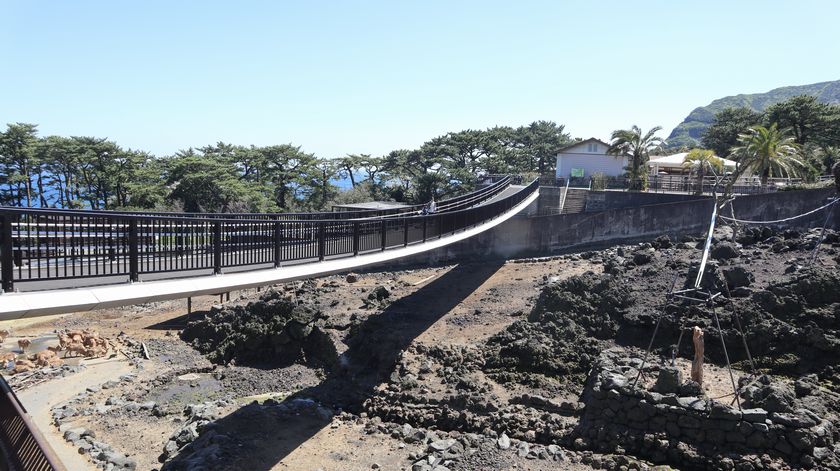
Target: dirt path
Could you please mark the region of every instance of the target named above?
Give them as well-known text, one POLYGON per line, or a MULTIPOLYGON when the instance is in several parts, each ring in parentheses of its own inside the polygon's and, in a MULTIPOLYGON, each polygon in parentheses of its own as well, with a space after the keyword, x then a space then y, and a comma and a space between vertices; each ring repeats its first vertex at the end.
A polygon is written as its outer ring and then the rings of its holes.
POLYGON ((135 369, 129 361, 118 357, 113 359, 92 360, 85 362, 86 369, 72 375, 42 383, 23 391, 18 394, 19 399, 30 414, 36 424, 68 470, 92 470, 96 469, 89 461, 67 442, 63 438, 56 428, 52 425, 51 408, 58 404, 68 400, 92 386, 97 386, 107 381, 116 379, 123 374, 131 372, 135 369))

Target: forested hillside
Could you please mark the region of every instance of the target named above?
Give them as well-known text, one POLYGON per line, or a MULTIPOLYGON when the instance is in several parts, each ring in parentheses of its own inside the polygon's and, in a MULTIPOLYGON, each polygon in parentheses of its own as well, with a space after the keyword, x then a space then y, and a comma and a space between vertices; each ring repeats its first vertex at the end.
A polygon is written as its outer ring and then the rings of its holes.
POLYGON ((715 119, 715 115, 727 108, 747 108, 756 112, 763 112, 770 106, 800 95, 808 95, 816 97, 820 102, 828 104, 840 104, 840 80, 806 85, 781 87, 765 93, 743 94, 725 97, 712 101, 709 105, 696 108, 672 131, 667 140, 668 147, 693 147, 698 146, 705 132, 715 119))

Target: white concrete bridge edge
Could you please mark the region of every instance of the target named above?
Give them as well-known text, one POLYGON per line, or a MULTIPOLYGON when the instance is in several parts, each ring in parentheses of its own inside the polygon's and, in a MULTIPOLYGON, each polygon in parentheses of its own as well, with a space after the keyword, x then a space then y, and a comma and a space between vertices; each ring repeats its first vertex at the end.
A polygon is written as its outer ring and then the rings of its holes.
POLYGON ((419 244, 362 255, 291 266, 218 275, 102 286, 0 294, 0 320, 7 320, 86 311, 203 295, 211 295, 225 292, 338 273, 414 255, 464 240, 501 224, 525 209, 537 199, 539 194, 538 190, 506 213, 488 222, 453 235, 419 244))

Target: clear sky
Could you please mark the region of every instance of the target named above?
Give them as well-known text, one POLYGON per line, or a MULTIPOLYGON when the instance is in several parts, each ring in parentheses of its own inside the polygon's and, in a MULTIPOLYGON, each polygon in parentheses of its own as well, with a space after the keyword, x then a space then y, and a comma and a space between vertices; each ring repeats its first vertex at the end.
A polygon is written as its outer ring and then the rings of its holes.
POLYGON ((444 132, 504 125, 518 126, 540 119, 561 122, 574 137, 608 137, 612 130, 637 124, 645 128, 661 124, 666 134, 695 107, 726 95, 766 91, 776 87, 840 79, 840 2, 835 0, 623 1, 366 1, 346 2, 218 1, 0 1, 0 122, 38 122, 42 134, 104 136, 122 145, 163 155, 220 141, 260 145, 293 143, 326 158, 357 152, 380 155, 397 148, 412 148, 444 132))

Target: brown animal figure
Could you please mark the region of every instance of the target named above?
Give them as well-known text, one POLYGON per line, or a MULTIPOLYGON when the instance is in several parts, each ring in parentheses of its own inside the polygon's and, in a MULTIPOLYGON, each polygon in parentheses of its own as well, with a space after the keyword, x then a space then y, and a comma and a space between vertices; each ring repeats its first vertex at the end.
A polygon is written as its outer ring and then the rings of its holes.
POLYGON ((36 365, 44 367, 51 366, 58 366, 64 362, 58 357, 54 351, 48 349, 37 353, 34 356, 34 361, 36 365))
POLYGON ((10 361, 14 361, 17 359, 17 355, 13 352, 7 352, 0 354, 0 363, 1 361, 4 367, 6 363, 10 361))
POLYGON ((70 342, 67 347, 67 353, 73 353, 75 357, 80 354, 83 356, 88 356, 88 349, 80 342, 70 342))
POLYGON ((59 347, 62 350, 66 350, 68 345, 72 342, 72 340, 68 335, 63 333, 59 333, 58 335, 59 347))
POLYGON ((25 353, 26 349, 31 345, 31 340, 27 339, 18 339, 18 344, 21 350, 21 352, 25 353))
POLYGON ((93 357, 101 357, 106 355, 107 353, 107 349, 102 347, 103 346, 95 345, 87 350, 86 356, 93 357))
POLYGON ((8 330, 0 330, 0 343, 4 342, 6 338, 10 336, 11 332, 8 330))
POLYGON ((36 369, 36 365, 32 361, 25 359, 15 361, 15 366, 13 370, 13 374, 16 374, 31 371, 36 369))

